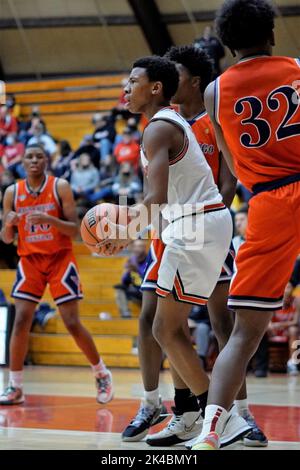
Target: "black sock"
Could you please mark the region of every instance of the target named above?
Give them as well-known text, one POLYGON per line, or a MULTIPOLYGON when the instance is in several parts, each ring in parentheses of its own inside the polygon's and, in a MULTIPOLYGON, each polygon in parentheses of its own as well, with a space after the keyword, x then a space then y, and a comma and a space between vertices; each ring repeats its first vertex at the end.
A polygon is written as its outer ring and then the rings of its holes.
POLYGON ((205 411, 206 405, 207 407, 208 391, 207 391, 202 394, 197 396, 198 402, 201 410, 201 414, 203 418, 204 417, 205 411))
POLYGON ((175 387, 175 395, 174 399, 176 411, 177 414, 181 415, 186 412, 190 412, 199 411, 199 406, 197 398, 188 388, 186 389, 176 389, 175 387))

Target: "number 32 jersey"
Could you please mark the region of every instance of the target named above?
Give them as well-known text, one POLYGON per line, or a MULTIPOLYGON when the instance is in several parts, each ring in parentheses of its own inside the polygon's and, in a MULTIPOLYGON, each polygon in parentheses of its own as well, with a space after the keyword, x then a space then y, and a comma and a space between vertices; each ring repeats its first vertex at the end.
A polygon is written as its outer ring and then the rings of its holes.
POLYGON ((261 56, 244 58, 237 64, 231 67, 215 81, 215 118, 222 128, 225 139, 234 160, 236 174, 239 180, 251 191, 256 184, 266 183, 300 173, 300 60, 286 57, 261 56))
POLYGON ((28 223, 27 216, 37 211, 45 213, 58 218, 63 218, 62 210, 57 190, 58 179, 52 176, 46 176, 45 181, 38 195, 32 194, 26 180, 21 180, 15 184, 14 203, 14 209, 20 217, 20 221, 18 225, 18 252, 19 256, 27 256, 35 254, 53 255, 62 250, 72 249, 72 245, 71 238, 61 233, 53 226, 46 224, 39 224, 33 225, 28 223))

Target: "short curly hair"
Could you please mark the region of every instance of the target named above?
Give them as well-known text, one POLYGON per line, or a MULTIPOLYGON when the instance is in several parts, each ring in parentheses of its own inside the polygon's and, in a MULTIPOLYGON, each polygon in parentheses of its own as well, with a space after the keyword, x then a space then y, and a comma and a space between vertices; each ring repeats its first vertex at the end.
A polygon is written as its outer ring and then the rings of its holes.
POLYGON ((191 44, 192 45, 178 46, 174 46, 170 48, 167 52, 165 56, 169 59, 184 66, 189 72, 193 76, 198 76, 201 78, 200 83, 200 90, 202 94, 210 82, 212 81, 213 67, 212 61, 204 49, 198 48, 191 44))
POLYGON ((178 87, 179 81, 179 75, 174 62, 171 61, 165 57, 155 56, 149 56, 138 59, 133 63, 133 68, 139 67, 140 68, 144 68, 150 81, 160 81, 163 86, 163 96, 168 102, 176 92, 178 87))
POLYGON ((274 5, 268 0, 226 0, 217 13, 215 22, 217 33, 223 44, 233 51, 264 45, 271 36, 274 25, 274 19, 276 15, 276 11, 274 5))

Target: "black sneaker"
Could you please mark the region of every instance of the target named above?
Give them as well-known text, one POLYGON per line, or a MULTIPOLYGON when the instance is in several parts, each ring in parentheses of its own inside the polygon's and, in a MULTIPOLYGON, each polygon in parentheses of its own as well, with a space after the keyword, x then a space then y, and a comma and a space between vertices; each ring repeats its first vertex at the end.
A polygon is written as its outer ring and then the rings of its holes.
POLYGON ((250 414, 248 414, 244 416, 243 417, 248 424, 252 429, 243 437, 243 444, 248 447, 264 447, 268 446, 268 440, 261 429, 260 429, 255 421, 254 417, 250 414))
POLYGON ((159 407, 151 407, 146 401, 142 400, 138 413, 135 417, 122 433, 122 441, 129 442, 136 442, 142 440, 148 433, 150 427, 163 421, 168 415, 167 409, 161 401, 159 407))

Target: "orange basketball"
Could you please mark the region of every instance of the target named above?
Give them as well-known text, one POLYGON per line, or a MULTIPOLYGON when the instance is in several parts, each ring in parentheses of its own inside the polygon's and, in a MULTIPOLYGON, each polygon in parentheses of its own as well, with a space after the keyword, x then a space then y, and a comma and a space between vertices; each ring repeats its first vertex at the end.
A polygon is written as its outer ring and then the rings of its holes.
POLYGON ((107 223, 106 219, 109 219, 113 224, 124 223, 128 222, 128 217, 125 218, 125 222, 122 220, 119 221, 119 215, 122 215, 121 219, 124 219, 123 215, 125 211, 127 212, 127 206, 121 206, 109 203, 103 203, 93 207, 87 212, 82 220, 81 227, 81 236, 83 241, 90 251, 97 253, 101 253, 101 247, 100 249, 96 246, 97 244, 110 236, 110 229, 107 223))

